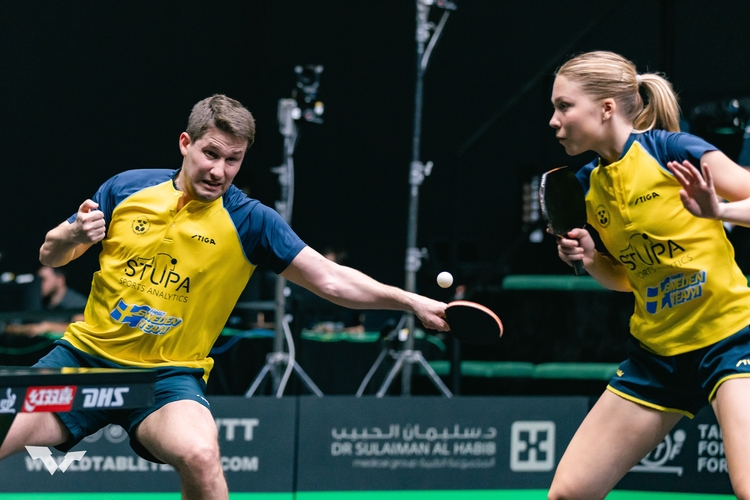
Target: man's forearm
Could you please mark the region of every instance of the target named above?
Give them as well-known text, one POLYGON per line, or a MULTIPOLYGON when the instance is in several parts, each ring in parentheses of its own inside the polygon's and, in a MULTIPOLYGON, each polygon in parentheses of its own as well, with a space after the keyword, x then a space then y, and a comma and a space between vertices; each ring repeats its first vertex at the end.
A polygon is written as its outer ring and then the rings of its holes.
POLYGON ((90 245, 86 245, 79 243, 72 239, 71 231, 72 225, 66 221, 49 231, 45 237, 45 241, 40 249, 39 259, 42 264, 53 267, 59 267, 66 264, 81 255, 90 245))

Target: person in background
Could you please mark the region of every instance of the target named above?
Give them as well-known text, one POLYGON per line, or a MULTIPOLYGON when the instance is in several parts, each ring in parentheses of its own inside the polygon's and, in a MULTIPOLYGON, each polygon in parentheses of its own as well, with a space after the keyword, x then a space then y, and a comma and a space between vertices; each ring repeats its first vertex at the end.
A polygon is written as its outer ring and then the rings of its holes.
POLYGON ((84 320, 82 312, 86 305, 87 299, 84 295, 69 287, 66 280, 66 275, 63 269, 55 268, 48 266, 42 266, 37 272, 37 276, 40 281, 40 287, 42 311, 57 314, 51 314, 42 321, 33 323, 9 324, 5 326, 4 333, 32 337, 46 333, 63 333, 71 322, 84 320))

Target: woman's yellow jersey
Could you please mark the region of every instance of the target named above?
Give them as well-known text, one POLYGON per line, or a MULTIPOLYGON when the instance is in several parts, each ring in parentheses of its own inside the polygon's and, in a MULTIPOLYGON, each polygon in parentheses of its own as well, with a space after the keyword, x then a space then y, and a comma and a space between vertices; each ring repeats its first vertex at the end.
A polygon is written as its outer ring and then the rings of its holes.
POLYGON ((631 333, 647 348, 660 355, 675 355, 710 345, 731 335, 750 323, 750 291, 747 280, 735 262, 733 248, 727 238, 721 221, 693 217, 682 205, 679 194, 681 186, 666 166, 667 162, 688 160, 697 166, 703 154, 716 148, 691 134, 650 131, 643 133, 633 133, 627 143, 622 156, 618 161, 604 166, 599 158, 576 173, 585 188, 588 224, 597 231, 609 254, 624 267, 635 296, 635 309, 630 322, 631 333))

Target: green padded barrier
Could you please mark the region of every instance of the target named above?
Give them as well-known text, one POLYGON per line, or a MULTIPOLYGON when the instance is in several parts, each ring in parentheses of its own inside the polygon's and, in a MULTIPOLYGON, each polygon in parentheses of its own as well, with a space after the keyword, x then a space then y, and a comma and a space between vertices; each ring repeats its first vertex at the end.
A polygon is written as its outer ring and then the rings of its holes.
POLYGON ((612 378, 620 365, 616 363, 586 363, 564 362, 551 362, 536 365, 534 372, 534 378, 543 379, 600 380, 608 380, 612 378))
POLYGON ((343 341, 347 342, 364 343, 368 343, 377 342, 380 338, 380 332, 320 332, 312 330, 303 329, 301 333, 301 338, 314 341, 323 342, 339 342, 343 341))
POLYGON ((596 280, 589 276, 542 275, 509 275, 504 278, 502 285, 503 290, 536 290, 559 291, 607 291, 607 289, 599 284, 596 280))
MULTIPOLYGON (((303 329, 300 334, 303 339, 322 342, 338 342, 342 341, 358 343, 371 343, 378 342, 381 337, 381 333, 377 331, 363 332, 350 332, 342 331, 324 332, 307 329, 303 329)), ((433 344, 442 352, 446 352, 446 347, 443 341, 434 335, 430 334, 426 334, 423 330, 417 329, 414 335, 414 339, 423 339, 433 344)))
MULTIPOLYGON (((527 378, 550 379, 589 380, 609 380, 617 371, 619 364, 615 363, 591 363, 555 362, 536 364, 528 362, 512 362, 474 361, 461 361, 461 375, 467 377, 496 378, 527 378)), ((433 361, 429 363, 438 375, 447 376, 450 371, 450 361, 433 361)), ((424 375, 425 371, 420 366, 420 373, 424 375)))
MULTIPOLYGON (((445 376, 449 375, 450 371, 450 361, 430 361, 429 364, 437 374, 441 376, 445 376)), ((425 375, 426 373, 423 367, 420 364, 420 374, 425 375)))
MULTIPOLYGON (((537 290, 560 291, 607 291, 608 289, 599 284, 596 280, 589 276, 547 275, 508 275, 503 279, 502 288, 505 290, 537 290)), ((750 285, 750 274, 746 277, 750 285)))
POLYGON ((502 378, 531 378, 535 370, 535 364, 528 362, 501 362, 479 361, 463 361, 461 364, 461 372, 463 376, 471 377, 502 378))
POLYGON ((49 337, 39 342, 29 346, 21 347, 6 347, 0 346, 0 354, 7 355, 22 355, 29 354, 33 352, 40 351, 49 347, 54 344, 57 338, 51 338, 49 337))
POLYGON ((221 334, 223 336, 237 337, 244 338, 272 338, 275 334, 274 330, 259 328, 252 329, 246 330, 226 327, 222 329, 221 334))
MULTIPOLYGON (((479 361, 461 361, 461 375, 467 377, 496 378, 532 378, 535 368, 535 364, 528 362, 507 362, 479 361)), ((450 371, 450 361, 433 361, 429 363, 438 375, 447 376, 450 371)), ((424 369, 420 367, 420 373, 425 374, 424 369)))

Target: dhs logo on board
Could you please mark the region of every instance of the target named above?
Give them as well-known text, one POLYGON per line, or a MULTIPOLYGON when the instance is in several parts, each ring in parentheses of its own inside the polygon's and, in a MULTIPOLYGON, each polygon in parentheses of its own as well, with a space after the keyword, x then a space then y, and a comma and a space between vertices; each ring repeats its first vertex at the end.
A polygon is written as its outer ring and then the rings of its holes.
POLYGON ((121 407, 124 405, 124 395, 129 392, 130 387, 105 387, 95 388, 83 388, 82 392, 84 395, 83 408, 98 408, 121 407))

